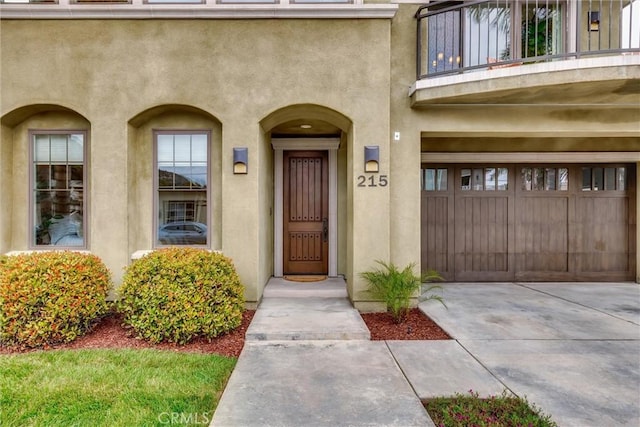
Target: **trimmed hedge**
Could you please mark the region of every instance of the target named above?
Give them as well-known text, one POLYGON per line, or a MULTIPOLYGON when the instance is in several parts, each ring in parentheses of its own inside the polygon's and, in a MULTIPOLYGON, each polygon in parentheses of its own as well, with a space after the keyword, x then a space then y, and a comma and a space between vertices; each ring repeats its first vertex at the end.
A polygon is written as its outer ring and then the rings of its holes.
POLYGON ((119 293, 118 309, 123 315, 124 325, 133 328, 139 337, 154 343, 165 341, 183 344, 201 336, 210 339, 230 331, 240 326, 244 307, 244 290, 231 260, 221 254, 205 250, 185 247, 161 249, 153 252, 134 262, 127 268, 119 293))
POLYGON ((92 328, 98 319, 106 313, 108 309, 106 298, 111 285, 110 272, 99 258, 90 254, 67 251, 50 251, 0 257, 0 341, 7 345, 15 345, 31 348, 72 341, 92 328))

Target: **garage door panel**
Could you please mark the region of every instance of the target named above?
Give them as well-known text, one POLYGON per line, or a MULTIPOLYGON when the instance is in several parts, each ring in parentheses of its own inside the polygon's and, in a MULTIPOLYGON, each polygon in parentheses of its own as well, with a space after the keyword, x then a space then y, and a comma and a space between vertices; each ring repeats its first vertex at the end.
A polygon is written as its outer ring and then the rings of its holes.
POLYGON ((569 271, 568 250, 568 197, 524 197, 519 200, 516 210, 516 251, 515 258, 516 272, 565 272, 569 271))
POLYGON ((421 258, 424 270, 433 269, 437 271, 447 279, 453 279, 453 277, 448 277, 452 269, 450 260, 449 247, 450 220, 449 196, 428 196, 427 193, 423 193, 422 200, 422 251, 421 258))
POLYGON ((508 197, 489 197, 482 195, 457 198, 455 204, 455 256, 456 278, 467 280, 471 277, 477 280, 504 280, 508 270, 508 197))
POLYGON ((605 272, 628 271, 630 267, 629 252, 630 245, 629 224, 629 199, 625 197, 580 197, 577 202, 576 223, 576 247, 582 249, 576 254, 577 272, 605 272))

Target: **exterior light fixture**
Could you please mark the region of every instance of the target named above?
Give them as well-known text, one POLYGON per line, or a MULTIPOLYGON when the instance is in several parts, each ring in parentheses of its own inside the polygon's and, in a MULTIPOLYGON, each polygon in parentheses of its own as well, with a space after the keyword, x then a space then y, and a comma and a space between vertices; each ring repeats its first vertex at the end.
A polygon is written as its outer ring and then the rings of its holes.
POLYGON ((248 147, 239 147, 237 148, 233 148, 233 174, 247 174, 248 170, 248 147))
POLYGON ((589 11, 588 14, 589 31, 594 32, 600 31, 599 30, 600 19, 600 15, 599 11, 589 11))
POLYGON ((379 172, 379 146, 364 146, 365 166, 365 172, 374 173, 379 172))

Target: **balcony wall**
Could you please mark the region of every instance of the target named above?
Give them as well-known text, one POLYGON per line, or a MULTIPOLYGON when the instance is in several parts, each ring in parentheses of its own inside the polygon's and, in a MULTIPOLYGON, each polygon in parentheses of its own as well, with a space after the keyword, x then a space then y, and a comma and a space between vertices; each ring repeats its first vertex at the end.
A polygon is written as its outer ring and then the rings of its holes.
POLYGON ((413 108, 433 104, 477 104, 481 103, 520 104, 602 104, 625 105, 637 102, 640 58, 640 0, 612 0, 565 2, 557 0, 524 0, 517 2, 510 0, 476 1, 464 3, 437 1, 420 7, 415 15, 418 22, 416 63, 417 79, 410 92, 413 108))

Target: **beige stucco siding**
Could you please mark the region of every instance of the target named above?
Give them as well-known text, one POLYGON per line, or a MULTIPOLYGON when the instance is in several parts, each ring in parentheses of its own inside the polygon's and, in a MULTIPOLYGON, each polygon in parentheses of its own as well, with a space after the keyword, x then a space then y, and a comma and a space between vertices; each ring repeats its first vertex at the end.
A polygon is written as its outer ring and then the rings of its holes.
POLYGON ((257 301, 273 268, 273 159, 268 137, 261 128, 260 121, 276 110, 295 104, 313 104, 337 111, 352 122, 352 133, 341 147, 339 193, 343 215, 340 220, 339 273, 348 275, 351 287, 359 288, 356 272, 368 267, 372 259, 389 257, 389 188, 366 192, 355 188, 355 177, 362 172, 364 144, 381 146, 381 170, 389 171, 389 96, 390 22, 386 20, 142 20, 0 21, 2 58, 1 113, 4 120, 1 156, 3 175, 11 174, 12 192, 2 198, 11 201, 12 213, 1 213, 2 251, 28 249, 28 155, 27 130, 33 128, 89 129, 90 201, 89 249, 104 259, 118 281, 132 252, 151 248, 153 238, 152 129, 210 129, 212 136, 212 246, 233 258, 247 289, 247 301, 257 301), (69 123, 64 120, 35 121, 26 108, 25 121, 15 113, 19 108, 44 104, 60 106, 75 112, 68 116, 87 119, 82 123, 69 123), (249 147, 249 174, 232 175, 232 147, 249 147), (376 215, 368 215, 367 206, 378 206, 376 215))

